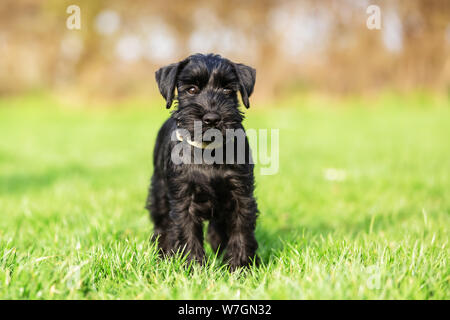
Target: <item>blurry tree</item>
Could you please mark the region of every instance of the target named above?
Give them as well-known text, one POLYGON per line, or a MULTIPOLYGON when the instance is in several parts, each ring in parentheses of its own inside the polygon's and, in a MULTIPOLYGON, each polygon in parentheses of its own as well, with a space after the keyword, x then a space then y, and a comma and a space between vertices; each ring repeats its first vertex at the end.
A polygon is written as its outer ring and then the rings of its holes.
POLYGON ((304 90, 323 90, 343 93, 380 90, 387 88, 407 89, 428 88, 435 90, 450 91, 450 1, 430 0, 386 1, 344 0, 340 1, 252 0, 243 1, 193 0, 112 1, 70 0, 2 0, 0 7, 0 95, 18 93, 37 88, 66 94, 70 93, 113 98, 139 94, 157 94, 153 74, 159 66, 173 62, 195 52, 215 52, 235 60, 255 66, 258 71, 256 96, 262 97, 304 90), (373 3, 381 8, 381 30, 370 30, 366 27, 367 7, 373 3), (67 9, 68 5, 78 5, 81 9, 81 30, 66 29, 67 9))

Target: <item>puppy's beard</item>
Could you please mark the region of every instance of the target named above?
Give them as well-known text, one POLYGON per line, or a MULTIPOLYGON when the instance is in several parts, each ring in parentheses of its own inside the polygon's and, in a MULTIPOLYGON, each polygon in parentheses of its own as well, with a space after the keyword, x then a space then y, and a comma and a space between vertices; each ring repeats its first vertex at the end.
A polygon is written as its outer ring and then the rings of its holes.
POLYGON ((215 149, 223 147, 224 143, 224 142, 223 138, 217 138, 211 139, 214 141, 209 142, 201 140, 200 141, 194 140, 192 140, 189 136, 185 135, 183 135, 180 129, 177 129, 176 134, 177 139, 180 141, 185 141, 189 144, 197 148, 206 149, 215 149))
POLYGON ((213 149, 221 147, 225 144, 229 142, 235 138, 232 135, 228 137, 226 133, 223 132, 226 130, 220 130, 217 128, 204 128, 201 122, 197 122, 194 124, 194 128, 193 133, 186 129, 178 128, 176 130, 176 134, 177 140, 181 141, 185 141, 189 144, 195 147, 205 149, 213 149))

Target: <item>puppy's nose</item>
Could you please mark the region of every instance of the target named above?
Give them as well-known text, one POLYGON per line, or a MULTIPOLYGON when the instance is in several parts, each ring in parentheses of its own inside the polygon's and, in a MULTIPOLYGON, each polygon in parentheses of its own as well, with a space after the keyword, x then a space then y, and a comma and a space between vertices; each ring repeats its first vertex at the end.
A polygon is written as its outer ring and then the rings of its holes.
POLYGON ((202 119, 204 124, 213 126, 217 124, 221 119, 220 115, 219 114, 210 112, 210 113, 205 114, 202 119))

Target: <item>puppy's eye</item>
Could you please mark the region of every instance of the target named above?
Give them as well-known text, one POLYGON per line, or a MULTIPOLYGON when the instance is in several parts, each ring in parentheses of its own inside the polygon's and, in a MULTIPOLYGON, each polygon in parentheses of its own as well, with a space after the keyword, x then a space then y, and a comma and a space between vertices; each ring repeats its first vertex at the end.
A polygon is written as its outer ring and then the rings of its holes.
POLYGON ((189 94, 194 95, 199 93, 199 88, 195 86, 192 86, 190 87, 186 90, 189 94))
POLYGON ((230 94, 234 91, 233 90, 229 88, 225 88, 221 91, 225 94, 230 94))

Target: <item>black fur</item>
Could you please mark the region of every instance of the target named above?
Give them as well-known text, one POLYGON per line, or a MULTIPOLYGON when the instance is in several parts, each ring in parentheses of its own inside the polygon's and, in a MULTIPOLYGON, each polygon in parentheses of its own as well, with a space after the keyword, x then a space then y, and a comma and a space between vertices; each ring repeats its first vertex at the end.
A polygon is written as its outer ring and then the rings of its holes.
MULTIPOLYGON (((253 91, 255 80, 255 70, 242 64, 236 64, 217 55, 210 54, 206 55, 195 54, 182 61, 159 69, 156 73, 156 79, 161 93, 166 100, 166 107, 171 108, 176 88, 178 93, 178 104, 171 116, 163 125, 158 134, 154 151, 154 169, 147 203, 154 225, 153 240, 158 240, 159 247, 164 254, 169 254, 179 251, 186 253, 189 261, 194 260, 202 263, 204 259, 203 236, 203 221, 209 220, 207 236, 214 251, 224 252, 224 258, 232 269, 250 264, 256 257, 257 244, 254 233, 258 209, 256 201, 253 195, 254 189, 253 165, 249 160, 252 154, 245 137, 245 164, 174 164, 171 160, 171 150, 178 141, 171 141, 172 132, 178 128, 188 130, 193 137, 194 121, 201 121, 206 112, 219 114, 221 121, 214 126, 224 134, 226 129, 243 129, 242 123, 243 115, 238 106, 237 92, 240 92, 244 105, 249 108, 249 97, 253 91), (193 86, 199 91, 194 94, 187 92, 193 86)), ((236 148, 233 141, 231 145, 227 144, 224 148, 236 148)), ((189 145, 193 149, 202 150, 189 145)))

